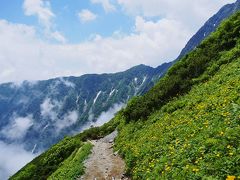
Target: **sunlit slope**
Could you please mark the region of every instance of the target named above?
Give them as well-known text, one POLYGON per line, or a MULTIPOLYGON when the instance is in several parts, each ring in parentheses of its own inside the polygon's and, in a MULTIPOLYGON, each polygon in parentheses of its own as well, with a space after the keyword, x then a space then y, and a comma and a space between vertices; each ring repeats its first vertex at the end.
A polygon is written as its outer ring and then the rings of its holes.
POLYGON ((87 142, 88 139, 98 139, 114 131, 118 124, 119 118, 115 117, 116 118, 101 127, 92 128, 81 133, 76 136, 72 137, 66 137, 61 141, 33 160, 25 166, 9 179, 14 180, 44 180, 48 179, 53 180, 75 179, 80 176, 84 174, 84 166, 83 162, 88 156, 91 152, 92 144, 87 142))
POLYGON ((33 180, 56 179, 63 179, 68 178, 73 179, 80 175, 84 172, 83 162, 90 152, 92 145, 88 143, 84 143, 80 141, 80 138, 73 138, 67 137, 60 142, 52 147, 47 151, 36 158, 17 173, 9 179, 16 180, 33 180))
POLYGON ((222 66, 220 71, 210 80, 194 87, 188 94, 170 102, 149 117, 146 121, 142 121, 135 123, 124 124, 117 140, 117 149, 120 149, 121 153, 125 158, 130 174, 136 179, 144 179, 148 177, 153 180, 158 177, 169 178, 183 178, 197 179, 201 177, 213 177, 217 179, 223 179, 230 175, 240 175, 240 59, 237 59, 230 64, 222 66))
POLYGON ((122 122, 119 128, 120 133, 116 142, 116 150, 119 150, 126 162, 128 174, 134 179, 225 179, 229 176, 240 177, 240 57, 240 12, 222 24, 220 28, 205 41, 196 49, 178 63, 172 67, 165 77, 145 96, 132 100, 123 114, 122 118, 122 122), (165 90, 160 88, 165 86, 165 90))

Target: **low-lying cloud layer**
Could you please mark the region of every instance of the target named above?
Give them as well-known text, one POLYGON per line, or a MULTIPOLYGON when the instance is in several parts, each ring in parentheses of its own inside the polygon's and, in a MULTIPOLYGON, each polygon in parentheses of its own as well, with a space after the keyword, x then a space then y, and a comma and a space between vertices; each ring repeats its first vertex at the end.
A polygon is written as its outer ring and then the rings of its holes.
POLYGON ((56 127, 58 132, 59 132, 63 129, 72 125, 76 123, 78 119, 78 115, 77 111, 71 111, 67 113, 66 113, 62 119, 60 119, 56 120, 55 127, 56 127))
POLYGON ((55 101, 51 100, 50 98, 46 98, 40 106, 41 112, 41 116, 44 118, 48 118, 52 121, 51 122, 56 129, 58 133, 63 129, 72 125, 76 123, 78 119, 78 113, 76 110, 70 111, 64 113, 63 117, 59 118, 58 115, 63 105, 63 102, 55 101))
POLYGON ((101 126, 106 123, 110 121, 115 115, 115 114, 125 106, 125 104, 121 103, 116 103, 118 104, 114 104, 108 111, 104 112, 103 111, 99 117, 98 117, 96 121, 93 122, 92 119, 93 121, 94 113, 93 115, 90 111, 89 116, 89 118, 88 123, 87 123, 82 127, 81 127, 80 131, 82 131, 88 129, 93 126, 93 127, 97 127, 101 126))
POLYGON ((6 180, 12 175, 15 173, 26 164, 32 160, 36 155, 33 155, 32 153, 25 151, 21 145, 11 144, 7 144, 1 141, 0 142, 0 179, 2 180, 6 180))
POLYGON ((32 115, 31 115, 24 117, 19 117, 16 115, 12 115, 14 116, 10 119, 10 123, 0 131, 1 134, 7 138, 11 140, 21 140, 26 135, 27 131, 33 124, 33 120, 32 115))
POLYGON ((100 126, 106 123, 112 119, 118 111, 122 109, 124 106, 124 104, 122 103, 118 104, 114 104, 113 107, 111 107, 108 111, 104 112, 102 112, 100 116, 99 116, 97 120, 93 125, 96 126, 100 126))

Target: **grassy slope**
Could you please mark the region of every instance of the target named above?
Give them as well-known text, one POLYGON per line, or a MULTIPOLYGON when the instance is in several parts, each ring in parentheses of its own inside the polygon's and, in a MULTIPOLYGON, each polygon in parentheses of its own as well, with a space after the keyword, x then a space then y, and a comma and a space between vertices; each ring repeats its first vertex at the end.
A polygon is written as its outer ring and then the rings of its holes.
POLYGON ((134 179, 157 179, 161 177, 163 179, 201 179, 202 177, 216 179, 223 179, 230 175, 240 175, 240 85, 240 59, 236 59, 232 64, 222 66, 220 71, 210 80, 194 87, 188 94, 170 102, 149 117, 147 121, 132 122, 128 124, 124 124, 117 139, 117 146, 126 161, 128 167, 128 171, 134 179))
POLYGON ((136 98, 131 101, 123 113, 122 122, 119 128, 120 133, 116 142, 116 149, 120 151, 126 162, 129 175, 136 179, 224 179, 230 175, 240 176, 240 58, 240 13, 237 13, 221 25, 219 29, 208 38, 197 48, 172 67, 163 79, 143 97, 136 98))
POLYGON ((52 180, 69 179, 69 180, 71 179, 73 180, 80 176, 84 174, 84 167, 83 163, 84 161, 91 152, 92 146, 92 144, 90 143, 86 143, 80 148, 75 150, 75 151, 70 157, 65 160, 62 164, 48 179, 48 180, 52 180))
POLYGON ((102 126, 103 127, 92 128, 81 133, 73 137, 67 137, 36 158, 25 166, 18 172, 9 179, 14 180, 29 180, 62 179, 74 179, 84 173, 83 161, 89 154, 92 147, 89 143, 83 143, 89 139, 97 139, 102 137, 110 133, 115 130, 118 124, 118 120, 119 120, 118 116, 111 121, 102 126))
POLYGON ((83 144, 80 140, 79 138, 73 138, 67 137, 64 139, 59 143, 50 148, 50 149, 36 158, 28 164, 22 169, 9 179, 16 180, 28 180, 26 179, 37 180, 46 179, 55 171, 61 166, 62 162, 63 162, 77 150, 83 146, 83 144))

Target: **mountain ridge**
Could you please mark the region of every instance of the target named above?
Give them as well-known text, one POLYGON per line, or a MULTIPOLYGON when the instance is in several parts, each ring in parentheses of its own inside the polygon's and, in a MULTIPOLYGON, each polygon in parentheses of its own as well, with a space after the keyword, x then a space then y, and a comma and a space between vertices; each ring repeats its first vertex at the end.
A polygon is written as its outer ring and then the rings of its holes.
POLYGON ((169 68, 164 65, 157 68, 153 68, 142 64, 129 69, 125 71, 116 73, 92 74, 88 74, 78 77, 67 77, 55 78, 47 80, 30 82, 25 80, 22 84, 6 83, 0 85, 0 140, 9 143, 19 142, 25 144, 25 148, 29 151, 37 152, 40 150, 44 150, 65 136, 81 131, 81 127, 87 128, 94 125, 99 117, 103 122, 103 117, 110 119, 114 114, 118 110, 133 96, 142 94, 148 90, 164 73, 169 68), (22 132, 23 139, 12 136, 10 132, 19 130, 19 120, 23 120, 26 125, 26 132, 22 132))
POLYGON ((215 14, 210 18, 204 24, 190 39, 182 50, 180 54, 175 61, 179 60, 180 59, 185 55, 194 49, 208 36, 217 29, 217 28, 222 21, 230 16, 240 9, 240 0, 238 0, 234 3, 225 5, 215 14))

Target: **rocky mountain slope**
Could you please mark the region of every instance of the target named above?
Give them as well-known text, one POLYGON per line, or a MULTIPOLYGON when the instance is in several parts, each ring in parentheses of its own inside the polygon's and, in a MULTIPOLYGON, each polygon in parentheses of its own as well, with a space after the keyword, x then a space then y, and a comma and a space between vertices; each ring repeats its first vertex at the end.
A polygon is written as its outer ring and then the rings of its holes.
POLYGON ((19 85, 13 83, 9 83, 0 85, 0 140, 9 143, 23 143, 26 149, 35 153, 40 150, 44 150, 61 139, 66 135, 81 131, 81 129, 89 127, 92 125, 100 125, 113 117, 114 113, 120 109, 129 99, 135 95, 140 95, 147 91, 164 73, 168 69, 168 65, 163 65, 157 68, 152 68, 144 65, 140 65, 123 72, 114 74, 90 75, 84 75, 80 77, 69 77, 59 78, 43 81, 30 82, 26 81, 19 85))

